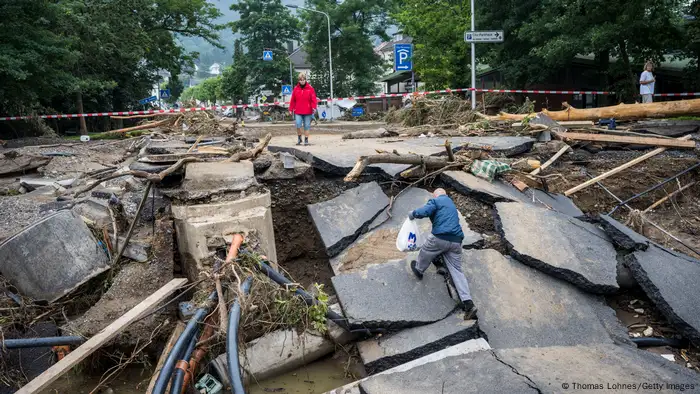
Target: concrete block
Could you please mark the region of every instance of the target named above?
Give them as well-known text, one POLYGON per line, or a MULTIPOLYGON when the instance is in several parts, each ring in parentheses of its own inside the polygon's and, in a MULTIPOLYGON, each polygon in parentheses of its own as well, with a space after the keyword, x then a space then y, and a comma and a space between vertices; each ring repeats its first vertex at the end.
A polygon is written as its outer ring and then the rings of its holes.
POLYGON ((253 163, 249 161, 242 161, 240 162, 201 162, 188 164, 186 171, 185 178, 180 188, 173 196, 183 200, 189 200, 206 198, 212 195, 223 193, 244 191, 250 187, 258 185, 254 175, 253 163))
POLYGON ((389 203, 389 199, 376 182, 362 184, 355 188, 347 190, 336 198, 307 206, 312 220, 324 244, 328 256, 335 256, 367 230, 369 225, 389 203))
POLYGON ((68 293, 81 284, 110 268, 107 255, 102 247, 98 245, 90 230, 77 214, 68 210, 63 210, 36 222, 3 242, 0 246, 0 271, 22 294, 38 300, 54 301, 68 293))
MULTIPOLYGON (((357 338, 357 335, 350 332, 341 327, 332 321, 327 319, 328 335, 332 340, 335 344, 343 345, 352 342, 357 338)), ((342 316, 344 316, 341 306, 337 303, 329 305, 329 309, 337 313, 342 316)))
POLYGON ((336 275, 331 279, 341 305, 350 324, 360 324, 369 328, 375 327, 393 329, 408 328, 435 322, 448 316, 456 307, 456 303, 449 295, 442 276, 437 274, 431 264, 422 281, 418 279, 411 273, 408 259, 391 261, 382 264, 372 265, 361 271, 336 275))
POLYGON ((95 198, 90 198, 76 205, 72 209, 75 213, 92 221, 98 227, 105 227, 112 228, 112 220, 110 215, 107 201, 95 198))
POLYGON ((614 244, 620 248, 627 250, 646 250, 649 246, 651 241, 645 237, 629 228, 607 215, 600 214, 599 217, 601 226, 611 239, 614 244))
POLYGON ((697 285, 697 281, 700 276, 700 260, 693 259, 688 256, 680 256, 656 245, 652 245, 645 251, 637 251, 624 257, 623 260, 630 269, 635 279, 649 297, 669 321, 686 337, 700 345, 700 291, 697 285))
POLYGON ((464 313, 455 313, 442 320, 431 324, 403 330, 390 336, 362 341, 357 344, 359 352, 368 374, 375 374, 423 356, 478 337, 478 327, 475 320, 464 320, 464 313))
POLYGON ((504 240, 510 254, 518 260, 548 274, 572 283, 586 291, 598 294, 614 293, 620 289, 617 280, 617 253, 605 232, 593 225, 571 217, 565 214, 520 203, 496 203, 496 228, 504 240))
POLYGON ((224 216, 234 216, 242 211, 258 207, 262 207, 271 208, 271 196, 269 191, 252 194, 236 200, 219 203, 191 205, 173 205, 172 208, 173 217, 177 220, 187 220, 193 218, 199 218, 219 215, 224 216))
POLYGON ((255 231, 260 241, 260 245, 265 254, 273 261, 277 261, 271 209, 264 207, 256 207, 239 212, 235 216, 223 215, 200 217, 195 217, 185 220, 175 220, 178 237, 178 248, 181 254, 185 272, 190 280, 196 280, 202 270, 211 270, 204 266, 206 259, 215 251, 210 249, 210 245, 215 246, 210 241, 214 238, 222 238, 227 235, 241 232, 246 234, 255 231))
MULTIPOLYGON (((318 359, 332 352, 335 348, 334 342, 322 336, 304 331, 301 335, 294 330, 278 330, 265 335, 246 344, 245 349, 240 350, 240 362, 244 371, 244 382, 258 381, 274 377, 295 369, 318 359)), ((217 364, 227 366, 226 353, 217 356, 217 364)))

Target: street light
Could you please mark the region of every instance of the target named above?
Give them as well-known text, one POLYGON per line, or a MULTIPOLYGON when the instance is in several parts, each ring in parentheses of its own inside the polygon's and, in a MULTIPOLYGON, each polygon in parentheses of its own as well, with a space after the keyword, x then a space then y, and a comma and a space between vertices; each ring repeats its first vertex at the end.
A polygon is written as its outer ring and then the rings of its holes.
POLYGON ((286 5, 286 7, 293 9, 299 9, 317 13, 325 15, 327 22, 328 26, 329 58, 329 71, 330 93, 330 97, 331 101, 329 102, 330 114, 330 120, 332 123, 333 117, 333 109, 332 105, 333 93, 333 79, 332 62, 331 39, 331 31, 330 18, 328 14, 324 12, 294 5, 286 5))

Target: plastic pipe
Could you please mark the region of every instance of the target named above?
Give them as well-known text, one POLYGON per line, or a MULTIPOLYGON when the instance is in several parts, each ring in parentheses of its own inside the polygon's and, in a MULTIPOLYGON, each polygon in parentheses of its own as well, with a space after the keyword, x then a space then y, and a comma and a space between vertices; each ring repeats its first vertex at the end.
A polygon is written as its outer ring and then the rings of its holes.
POLYGON ((241 246, 244 239, 242 235, 240 234, 234 234, 232 240, 226 260, 227 263, 235 259, 238 255, 240 246, 241 246))
POLYGON ((639 347, 647 347, 668 346, 674 348, 684 348, 688 346, 688 341, 684 340, 669 338, 656 338, 651 337, 647 338, 630 338, 632 342, 636 344, 639 347))
MULTIPOLYGON (((229 377, 231 384, 231 389, 233 394, 245 394, 243 383, 240 371, 240 364, 238 348, 238 329, 241 311, 240 299, 236 299, 230 311, 229 316, 228 328, 226 344, 227 356, 227 362, 229 377)), ((244 296, 249 293, 252 281, 252 277, 248 277, 242 284, 242 289, 244 296)))
POLYGON ((215 290, 209 295, 207 303, 196 311, 194 316, 189 321, 183 332, 176 342, 164 363, 153 389, 152 394, 164 394, 168 383, 173 373, 176 362, 180 359, 197 330, 198 324, 205 318, 209 311, 212 302, 217 300, 217 294, 215 290))
POLYGON ((2 343, 3 348, 10 349, 26 348, 45 347, 55 346, 74 345, 79 345, 85 342, 85 338, 78 336, 62 336, 58 337, 44 337, 36 338, 14 339, 5 339, 2 343))
POLYGON ((178 361, 172 380, 170 394, 180 394, 184 388, 185 380, 189 366, 189 363, 185 360, 189 360, 194 350, 198 340, 198 336, 194 335, 191 340, 184 354, 182 359, 178 361))
POLYGON ((187 363, 187 371, 181 393, 185 393, 189 385, 194 379, 198 365, 206 353, 209 347, 206 343, 214 334, 215 318, 215 314, 206 319, 205 322, 205 327, 202 335, 199 339, 199 343, 204 343, 187 356, 184 360, 189 360, 187 363))

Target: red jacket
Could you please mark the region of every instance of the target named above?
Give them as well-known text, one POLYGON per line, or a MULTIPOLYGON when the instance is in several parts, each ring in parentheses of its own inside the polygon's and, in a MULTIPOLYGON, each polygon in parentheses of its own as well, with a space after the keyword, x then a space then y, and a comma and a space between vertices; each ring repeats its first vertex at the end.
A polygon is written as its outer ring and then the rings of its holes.
POLYGON ((311 115, 317 107, 317 97, 314 88, 307 82, 303 89, 298 83, 295 87, 292 93, 289 110, 290 112, 301 115, 311 115))

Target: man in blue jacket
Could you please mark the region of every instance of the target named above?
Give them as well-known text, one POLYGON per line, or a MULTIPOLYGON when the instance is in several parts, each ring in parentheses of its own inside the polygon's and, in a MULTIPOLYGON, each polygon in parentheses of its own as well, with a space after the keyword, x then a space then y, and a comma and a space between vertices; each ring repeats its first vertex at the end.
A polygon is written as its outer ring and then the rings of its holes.
POLYGON ((474 318, 477 311, 471 297, 467 280, 461 269, 462 257, 462 242, 464 235, 460 225, 458 212, 454 203, 446 194, 445 189, 439 188, 433 192, 434 198, 429 200, 424 206, 409 213, 409 220, 429 217, 432 223, 432 233, 421 247, 417 261, 411 261, 411 270, 421 280, 425 271, 434 259, 442 255, 453 282, 456 288, 461 302, 461 306, 465 313, 465 320, 474 318))

